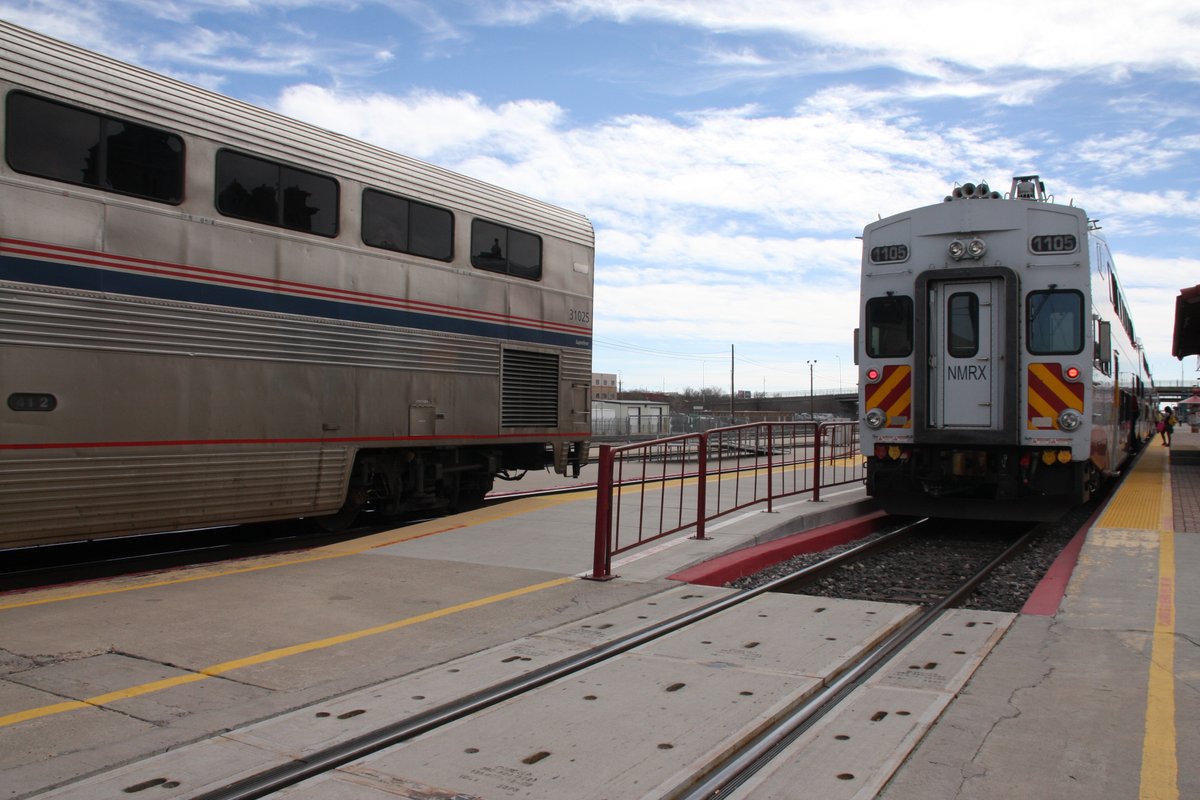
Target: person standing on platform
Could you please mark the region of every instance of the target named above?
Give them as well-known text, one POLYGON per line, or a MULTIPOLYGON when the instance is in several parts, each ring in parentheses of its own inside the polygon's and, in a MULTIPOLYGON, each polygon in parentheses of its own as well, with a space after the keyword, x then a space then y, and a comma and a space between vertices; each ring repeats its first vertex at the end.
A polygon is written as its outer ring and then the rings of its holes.
POLYGON ((1172 408, 1168 406, 1164 408, 1162 416, 1162 426, 1160 429, 1162 433, 1162 440, 1164 445, 1170 447, 1174 428, 1178 421, 1174 413, 1172 408))

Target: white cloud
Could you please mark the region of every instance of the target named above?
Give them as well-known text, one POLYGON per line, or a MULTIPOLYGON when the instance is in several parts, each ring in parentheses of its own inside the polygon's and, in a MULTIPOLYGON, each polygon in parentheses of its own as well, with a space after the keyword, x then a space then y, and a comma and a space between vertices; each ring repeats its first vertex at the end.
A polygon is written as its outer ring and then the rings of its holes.
POLYGON ((505 103, 493 108, 486 105, 477 97, 467 94, 449 95, 420 91, 401 97, 378 93, 356 94, 308 84, 286 88, 276 105, 282 113, 318 124, 417 158, 460 163, 477 153, 487 153, 513 161, 528 157, 531 151, 551 143, 563 114, 562 109, 550 102, 527 100, 505 103))
MULTIPOLYGON (((927 160, 929 138, 871 118, 838 117, 825 110, 762 117, 753 108, 700 112, 673 119, 631 116, 574 128, 565 112, 551 104, 524 102, 489 106, 474 96, 419 93, 400 97, 377 94, 354 96, 305 85, 288 90, 278 101, 281 111, 584 212, 597 226, 597 337, 627 341, 665 341, 675 336, 695 344, 726 340, 768 346, 797 341, 843 349, 848 361, 850 334, 856 324, 859 245, 854 236, 868 220, 864 206, 892 214, 915 196, 935 202, 948 190, 927 160)), ((938 141, 941 148, 994 155, 965 132, 938 141)))
MULTIPOLYGON (((278 103, 286 113, 581 211, 597 226, 597 337, 624 341, 688 341, 706 349, 724 340, 770 346, 784 341, 834 349, 849 360, 848 341, 857 319, 858 232, 870 220, 923 202, 936 203, 947 191, 945 164, 963 164, 957 180, 989 180, 1003 192, 1012 166, 1034 158, 1032 149, 985 127, 936 127, 914 116, 883 116, 851 91, 828 90, 788 115, 769 115, 752 106, 694 112, 673 117, 626 116, 577 127, 562 108, 547 102, 519 101, 491 106, 470 94, 352 95, 309 85, 289 88, 278 103)), ((1095 210, 1121 220, 1124 232, 1146 220, 1200 216, 1200 200, 1181 192, 1117 192, 1100 187, 1081 189, 1062 184, 1060 200, 1087 196, 1095 210)), ((1143 338, 1169 351, 1169 327, 1150 305, 1155 287, 1143 281, 1137 260, 1123 271, 1132 303, 1145 304, 1143 338)), ((1195 264, 1181 262, 1168 271, 1175 277, 1195 264)), ((1181 139, 1179 147, 1194 146, 1193 139, 1181 139)))
POLYGON ((1179 289, 1200 284, 1200 258, 1190 258, 1180 257, 1170 258, 1127 255, 1122 257, 1118 256, 1118 269, 1124 287, 1128 289, 1139 289, 1149 291, 1168 291, 1177 294, 1179 289))
POLYGON ((102 11, 89 4, 84 3, 68 12, 56 4, 0 2, 0 19, 44 34, 60 40, 73 42, 88 48, 109 53, 121 52, 123 48, 108 47, 104 33, 105 29, 102 11))
MULTIPOLYGON (((332 36, 319 28, 308 27, 287 17, 290 12, 316 8, 322 13, 346 13, 381 3, 352 0, 89 0, 33 0, 23 3, 0 0, 0 18, 132 63, 189 79, 198 74, 206 87, 226 83, 216 72, 270 77, 295 76, 317 73, 345 78, 371 72, 394 58, 386 29, 373 41, 356 40, 352 35, 332 36)), ((393 0, 385 5, 419 29, 429 47, 461 36, 440 14, 435 6, 416 0, 393 0)))
MULTIPOLYGON (((849 358, 849 331, 855 326, 859 245, 854 238, 866 222, 946 195, 952 181, 988 181, 1002 192, 1014 171, 1042 171, 1062 200, 1076 198, 1117 237, 1182 232, 1200 213, 1194 174, 1175 175, 1194 163, 1200 141, 1191 122, 1200 107, 1196 93, 1162 91, 1156 83, 1186 87, 1200 75, 1200 30, 1194 2, 1156 0, 1096 9, 1082 0, 996 4, 897 0, 545 0, 484 4, 414 0, 333 0, 334 13, 407 21, 402 30, 326 35, 284 12, 305 7, 307 24, 331 3, 314 0, 148 0, 0 2, 0 16, 129 60, 164 65, 196 82, 224 89, 254 74, 267 78, 253 87, 284 113, 583 212, 597 225, 597 335, 648 342, 674 336, 707 350, 713 341, 759 342, 787 361, 794 342, 822 348, 822 363, 849 358), (531 26, 552 17, 569 22, 665 23, 685 32, 670 60, 690 74, 666 87, 647 75, 638 90, 664 99, 736 84, 737 95, 706 95, 709 109, 679 104, 641 113, 591 108, 587 123, 572 117, 576 106, 529 96, 490 104, 468 89, 385 91, 352 88, 357 79, 387 65, 399 74, 413 53, 445 59, 452 75, 451 43, 486 38, 494 26, 531 26), (1092 104, 1096 119, 1067 118, 1050 106, 1036 116, 1037 103, 1060 100, 1078 78, 1123 82, 1122 89, 1092 104), (167 21, 157 27, 121 25, 110 7, 167 21), (796 101, 761 90, 796 78, 796 101), (1130 182, 1138 176, 1162 177, 1162 189, 1130 182), (950 107, 963 108, 962 116, 934 116, 950 107), (1016 111, 1032 124, 1011 124, 1016 111)), ((1193 260, 1154 264, 1124 254, 1115 246, 1141 333, 1158 347, 1172 290, 1158 282, 1198 268, 1193 260)), ((487 83, 461 76, 444 84, 476 88, 487 83)), ((648 62, 629 57, 630 72, 648 62)))
POLYGON ((1166 189, 1159 191, 1132 191, 1119 184, 1115 185, 1097 185, 1079 189, 1064 187, 1065 191, 1058 197, 1061 203, 1077 198, 1077 203, 1087 209, 1091 217, 1098 218, 1105 229, 1114 234, 1139 235, 1169 235, 1173 238, 1182 235, 1194 235, 1194 221, 1200 217, 1200 193, 1176 189, 1166 189))
POLYGON ((770 34, 793 37, 813 46, 834 48, 858 67, 868 63, 887 63, 909 72, 937 75, 946 62, 977 69, 1024 68, 1060 73, 1107 67, 1115 80, 1131 69, 1168 67, 1200 73, 1200 21, 1192 4, 1165 0, 1107 4, 1101 12, 1091 0, 1016 0, 1004 3, 963 3, 959 0, 802 0, 556 0, 510 3, 518 11, 509 18, 526 23, 543 14, 563 14, 576 19, 655 20, 717 33, 770 34))
POLYGON ((915 119, 887 118, 844 105, 835 109, 828 93, 787 115, 762 115, 752 107, 699 111, 672 118, 628 116, 574 128, 564 110, 548 102, 521 101, 489 106, 470 94, 358 95, 307 85, 287 89, 277 104, 284 113, 584 211, 598 221, 615 222, 633 217, 651 229, 693 221, 706 232, 736 220, 742 233, 755 228, 830 234, 862 227, 865 216, 896 211, 916 197, 934 201, 949 190, 940 174, 945 163, 963 164, 963 180, 985 177, 1029 156, 1023 146, 983 129, 939 128, 915 119))

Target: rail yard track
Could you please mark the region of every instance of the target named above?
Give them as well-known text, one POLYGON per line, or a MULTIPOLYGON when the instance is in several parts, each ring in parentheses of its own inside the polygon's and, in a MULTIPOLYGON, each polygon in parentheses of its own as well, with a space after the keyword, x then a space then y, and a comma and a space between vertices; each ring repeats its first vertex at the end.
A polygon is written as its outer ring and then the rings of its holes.
MULTIPOLYGON (((875 540, 754 587, 726 595, 694 609, 544 667, 410 717, 386 724, 330 747, 311 752, 290 762, 197 795, 204 800, 244 800, 265 797, 410 741, 579 673, 617 656, 652 643, 728 611, 768 592, 790 591, 868 557, 878 557, 912 539, 929 522, 922 520, 903 526, 875 540)), ((969 576, 934 600, 930 598, 927 608, 839 667, 836 674, 824 686, 751 740, 729 750, 720 762, 700 764, 665 797, 694 799, 726 796, 795 737, 841 701, 898 651, 937 620, 944 611, 962 602, 989 573, 1033 538, 1033 531, 983 553, 975 551, 969 576)))

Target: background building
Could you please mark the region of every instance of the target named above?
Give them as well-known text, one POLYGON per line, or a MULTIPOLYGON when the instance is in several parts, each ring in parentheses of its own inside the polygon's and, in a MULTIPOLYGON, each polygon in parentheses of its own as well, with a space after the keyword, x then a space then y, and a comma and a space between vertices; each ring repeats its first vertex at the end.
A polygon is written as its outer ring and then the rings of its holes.
POLYGON ((592 400, 613 400, 617 399, 619 390, 618 383, 618 376, 615 374, 603 373, 592 373, 592 400))
POLYGON ((671 433, 670 405, 666 402, 639 400, 594 400, 592 406, 592 422, 593 434, 597 436, 665 436, 671 433))

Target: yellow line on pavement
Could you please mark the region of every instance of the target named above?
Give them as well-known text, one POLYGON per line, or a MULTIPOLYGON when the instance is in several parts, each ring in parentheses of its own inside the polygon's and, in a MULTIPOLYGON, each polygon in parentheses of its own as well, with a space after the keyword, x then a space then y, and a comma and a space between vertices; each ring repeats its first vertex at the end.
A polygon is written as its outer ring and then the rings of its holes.
POLYGON ((1163 487, 1160 502, 1158 589, 1155 620, 1150 662, 1139 794, 1139 800, 1178 800, 1177 734, 1175 716, 1174 654, 1175 650, 1175 587, 1176 573, 1169 460, 1164 460, 1162 475, 1163 487))
POLYGON ((78 701, 61 702, 0 716, 0 728, 30 720, 85 708, 101 707, 119 701, 157 692, 220 675, 236 670, 339 645, 470 610, 573 582, 575 577, 563 577, 474 600, 378 626, 268 651, 251 656, 204 667, 196 672, 130 687, 78 701))

